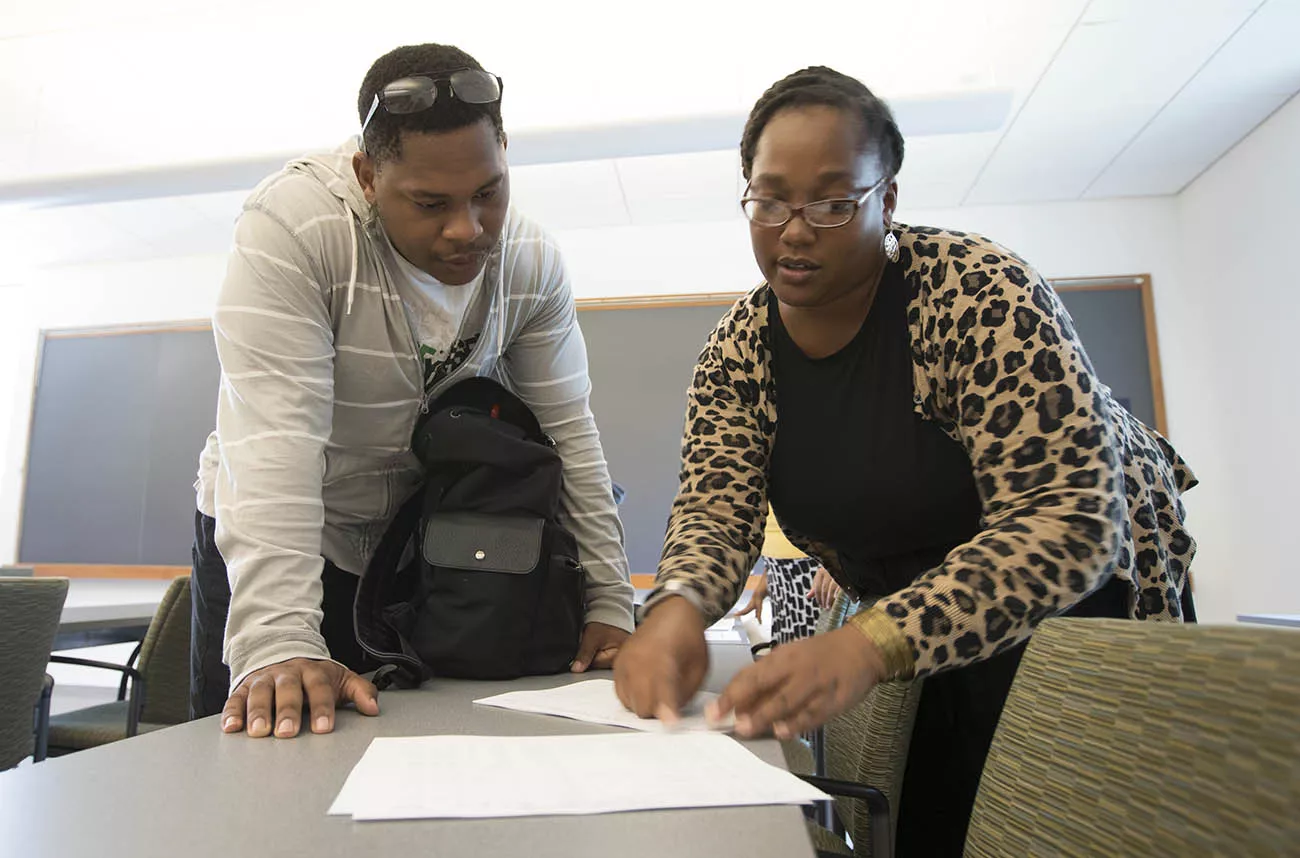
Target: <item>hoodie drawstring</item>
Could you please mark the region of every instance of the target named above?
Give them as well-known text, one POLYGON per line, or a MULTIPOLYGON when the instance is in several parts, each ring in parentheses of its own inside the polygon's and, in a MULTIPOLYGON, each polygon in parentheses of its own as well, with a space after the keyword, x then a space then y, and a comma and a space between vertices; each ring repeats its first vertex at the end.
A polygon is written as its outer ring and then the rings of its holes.
POLYGON ((349 281, 347 290, 345 315, 350 315, 352 309, 356 283, 358 266, 358 243, 357 230, 354 214, 344 199, 343 204, 344 212, 350 227, 349 231, 351 247, 351 259, 349 281))
POLYGON ((498 334, 496 346, 496 357, 499 362, 504 355, 505 343, 505 331, 506 301, 504 281, 505 255, 503 251, 498 264, 497 300, 498 304, 498 334))

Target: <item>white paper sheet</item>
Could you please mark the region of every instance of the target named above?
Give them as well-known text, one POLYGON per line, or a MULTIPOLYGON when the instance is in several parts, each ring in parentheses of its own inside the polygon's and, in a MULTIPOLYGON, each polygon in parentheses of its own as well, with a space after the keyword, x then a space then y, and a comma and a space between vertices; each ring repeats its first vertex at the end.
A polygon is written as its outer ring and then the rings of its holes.
POLYGON ((704 706, 719 695, 703 692, 698 694, 680 711, 681 719, 672 726, 653 718, 641 718, 626 709, 616 695, 614 681, 607 679, 591 679, 545 690, 509 692, 475 700, 474 703, 519 711, 563 717, 587 722, 617 726, 647 732, 727 731, 734 727, 734 717, 729 717, 716 725, 709 724, 704 716, 704 706))
POLYGON ((717 643, 731 643, 742 644, 747 642, 739 622, 734 616, 726 616, 705 630, 706 641, 717 643))
POLYGON ((787 804, 806 804, 828 796, 787 772, 763 762, 731 737, 710 733, 670 734, 632 734, 530 737, 438 736, 375 739, 352 771, 329 814, 350 814, 358 821, 421 818, 471 818, 587 814, 656 809, 787 804))

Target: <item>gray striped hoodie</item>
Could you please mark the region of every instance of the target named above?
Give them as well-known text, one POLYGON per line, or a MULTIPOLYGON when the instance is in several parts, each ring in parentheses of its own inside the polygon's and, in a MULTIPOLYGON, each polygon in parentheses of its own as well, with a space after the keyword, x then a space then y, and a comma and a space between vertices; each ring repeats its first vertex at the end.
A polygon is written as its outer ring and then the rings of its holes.
MULTIPOLYGON (((425 398, 415 338, 387 263, 387 240, 351 169, 355 139, 333 152, 295 160, 255 188, 239 216, 227 272, 212 320, 222 370, 215 428, 201 456, 196 487, 198 508, 217 520, 216 541, 228 568, 232 594, 224 651, 234 687, 252 670, 294 657, 327 658, 320 630, 323 555, 348 572, 361 574, 399 504, 417 488, 422 474, 408 442, 425 398)), ((473 374, 494 377, 530 404, 564 460, 562 521, 575 533, 587 575, 587 620, 632 630, 632 589, 607 467, 589 404, 587 356, 560 250, 537 225, 512 210, 462 326, 483 329, 469 357, 430 394, 473 374)))

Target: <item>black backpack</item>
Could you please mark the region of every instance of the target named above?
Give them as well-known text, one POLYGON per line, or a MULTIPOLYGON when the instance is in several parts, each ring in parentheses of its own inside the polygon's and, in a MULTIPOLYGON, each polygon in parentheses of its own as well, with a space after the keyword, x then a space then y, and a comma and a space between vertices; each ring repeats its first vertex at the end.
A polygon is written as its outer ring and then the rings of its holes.
POLYGON ((432 676, 480 679, 502 679, 566 671, 577 652, 584 618, 584 577, 574 536, 557 522, 563 465, 554 445, 528 407, 495 380, 474 377, 455 384, 435 400, 413 434, 413 450, 425 468, 424 486, 404 503, 382 539, 358 587, 354 616, 358 642, 371 657, 383 663, 374 680, 379 687, 415 687, 432 676))

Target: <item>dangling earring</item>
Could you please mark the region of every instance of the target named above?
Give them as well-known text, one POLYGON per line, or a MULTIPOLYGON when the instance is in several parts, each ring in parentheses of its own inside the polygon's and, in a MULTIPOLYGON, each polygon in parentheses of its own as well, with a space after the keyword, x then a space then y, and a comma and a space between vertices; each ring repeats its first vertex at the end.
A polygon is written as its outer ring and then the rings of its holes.
POLYGON ((898 262, 900 253, 898 239, 891 229, 887 229, 883 243, 883 249, 886 256, 890 262, 898 262))

